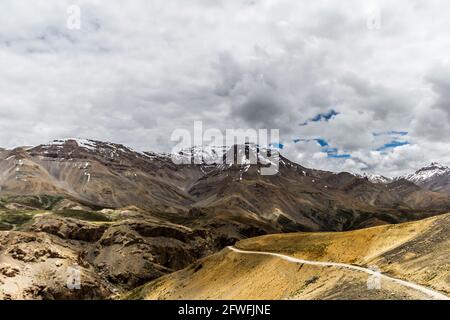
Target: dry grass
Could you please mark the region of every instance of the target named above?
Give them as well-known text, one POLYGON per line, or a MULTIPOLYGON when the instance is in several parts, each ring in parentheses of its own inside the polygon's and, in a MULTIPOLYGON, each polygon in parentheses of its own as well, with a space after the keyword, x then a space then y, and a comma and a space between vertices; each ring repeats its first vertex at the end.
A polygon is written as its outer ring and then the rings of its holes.
POLYGON ((417 222, 407 223, 396 225, 387 225, 353 231, 343 232, 333 232, 299 233, 270 235, 248 239, 239 242, 235 247, 245 250, 277 252, 286 254, 305 259, 321 261, 332 261, 336 262, 365 264, 375 257, 412 239, 423 232, 434 222, 436 218, 431 218, 417 222))
MULTIPOLYGON (((295 264, 274 257, 266 256, 241 254, 225 249, 219 253, 203 259, 187 268, 163 277, 135 290, 123 298, 140 299, 427 299, 428 297, 413 290, 385 281, 381 290, 367 290, 367 274, 335 268, 295 264)), ((399 225, 384 226, 348 232, 334 233, 299 233, 263 236, 241 241, 236 246, 245 250, 278 252, 306 259, 370 265, 374 264, 382 270, 395 276, 431 287, 446 293, 450 287, 447 279, 450 274, 449 235, 445 236, 447 230, 444 226, 449 225, 450 215, 445 215, 440 217, 399 225)))

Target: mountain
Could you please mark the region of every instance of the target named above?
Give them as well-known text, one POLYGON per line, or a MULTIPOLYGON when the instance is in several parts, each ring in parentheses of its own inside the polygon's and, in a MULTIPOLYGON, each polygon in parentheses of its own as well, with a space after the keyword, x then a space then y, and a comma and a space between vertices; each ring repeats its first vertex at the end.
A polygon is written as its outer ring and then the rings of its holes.
MULTIPOLYGON (((198 164, 178 165, 173 163, 172 155, 147 152, 137 152, 123 145, 91 140, 65 139, 34 147, 3 150, 0 154, 0 197, 23 195, 34 196, 45 195, 60 196, 91 208, 111 208, 116 209, 132 205, 140 208, 185 215, 193 211, 217 224, 248 225, 247 235, 277 231, 334 231, 354 229, 386 223, 393 223, 414 220, 450 210, 450 196, 422 189, 406 180, 399 180, 385 184, 373 183, 366 177, 359 177, 346 173, 335 173, 305 168, 284 158, 281 154, 268 155, 266 150, 260 150, 256 145, 236 146, 228 150, 222 149, 224 162, 216 164, 204 159, 198 164), (267 169, 273 160, 279 162, 279 172, 275 175, 262 175, 261 171, 267 169), (255 165, 250 162, 251 157, 258 160, 255 165), (232 163, 227 163, 226 159, 233 159, 232 163)), ((197 153, 193 150, 175 156, 189 158, 205 154, 210 157, 213 149, 197 153)), ((236 237, 243 237, 240 230, 236 237)))
POLYGON ((355 174, 355 176, 362 178, 366 178, 370 181, 374 183, 387 184, 397 181, 401 180, 405 180, 413 183, 419 186, 425 190, 450 194, 450 167, 442 165, 436 162, 434 162, 429 165, 422 168, 411 174, 406 175, 393 178, 386 177, 381 175, 371 174, 363 173, 365 174, 355 174))
POLYGON ((450 273, 448 266, 450 250, 450 214, 419 221, 391 226, 382 226, 347 232, 323 233, 297 233, 270 235, 244 240, 237 243, 235 247, 245 252, 236 252, 227 248, 211 256, 202 259, 182 270, 142 286, 123 296, 124 299, 190 299, 194 300, 215 299, 353 299, 440 299, 450 296, 450 285, 448 280, 450 273), (357 269, 357 266, 408 282, 413 287, 385 278, 380 278, 357 269), (309 261, 317 264, 300 263, 284 259, 276 254, 309 261), (417 285, 422 286, 422 290, 416 289, 417 285), (343 267, 332 263, 348 265, 343 267))
POLYGON ((449 194, 450 194, 450 167, 441 165, 435 162, 433 162, 428 166, 421 168, 414 173, 401 177, 418 185, 427 190, 449 194))
POLYGON ((370 182, 375 183, 385 184, 390 183, 394 181, 394 179, 381 175, 364 173, 365 174, 354 174, 357 176, 363 178, 367 178, 370 182))

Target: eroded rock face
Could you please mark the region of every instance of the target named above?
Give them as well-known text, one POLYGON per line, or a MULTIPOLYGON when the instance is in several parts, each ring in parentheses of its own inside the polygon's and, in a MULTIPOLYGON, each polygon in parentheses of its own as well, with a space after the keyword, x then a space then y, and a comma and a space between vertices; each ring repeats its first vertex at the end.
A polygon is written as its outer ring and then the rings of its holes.
POLYGON ((114 294, 114 288, 98 276, 92 266, 80 263, 81 252, 78 248, 46 233, 39 233, 33 234, 21 232, 0 232, 0 299, 102 299, 114 294), (72 278, 80 282, 80 286, 68 286, 72 278))
POLYGON ((103 225, 97 225, 79 220, 68 218, 64 218, 53 215, 46 215, 37 220, 30 228, 30 231, 37 232, 44 232, 55 235, 63 239, 70 240, 76 240, 88 242, 93 242, 97 241, 101 238, 107 227, 103 225))
POLYGON ((156 224, 151 222, 131 220, 125 220, 111 225, 97 242, 86 251, 89 262, 98 268, 99 272, 111 282, 127 289, 133 288, 149 280, 154 279, 162 275, 182 268, 195 261, 201 252, 208 252, 209 243, 204 239, 196 235, 187 228, 156 224))
POLYGON ((3 275, 7 277, 14 277, 19 274, 20 270, 19 268, 6 264, 1 266, 0 267, 0 273, 3 275))
POLYGON ((0 299, 105 299, 138 286, 166 274, 183 268, 200 258, 219 249, 221 241, 219 236, 213 234, 207 229, 194 229, 159 219, 138 211, 124 210, 117 215, 115 211, 108 214, 117 216, 109 221, 87 221, 61 216, 50 212, 38 215, 20 231, 0 231, 0 299), (78 288, 73 283, 78 276, 79 282, 78 288))

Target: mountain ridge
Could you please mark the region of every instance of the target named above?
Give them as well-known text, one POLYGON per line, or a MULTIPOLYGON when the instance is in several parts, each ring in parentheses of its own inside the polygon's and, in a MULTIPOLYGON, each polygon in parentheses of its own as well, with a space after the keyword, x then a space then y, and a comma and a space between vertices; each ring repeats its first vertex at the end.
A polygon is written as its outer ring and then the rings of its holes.
MULTIPOLYGON (((219 164, 174 164, 169 154, 136 151, 123 145, 86 139, 63 139, 39 146, 0 151, 0 196, 21 195, 39 195, 46 194, 64 196, 84 204, 107 208, 119 208, 133 205, 144 208, 182 214, 195 210, 219 220, 236 221, 244 217, 267 230, 275 228, 280 231, 319 230, 335 231, 359 228, 386 223, 404 222, 444 212, 450 208, 450 196, 424 189, 404 179, 385 183, 372 183, 368 177, 362 177, 345 172, 336 173, 306 168, 289 160, 275 150, 275 155, 279 165, 279 172, 275 175, 261 175, 261 171, 266 167, 273 164, 271 159, 255 145, 236 146, 224 152, 224 160, 234 157, 233 163, 225 161, 219 164), (249 161, 253 156, 257 163, 249 161)), ((192 154, 184 154, 180 156, 192 158, 192 154)))

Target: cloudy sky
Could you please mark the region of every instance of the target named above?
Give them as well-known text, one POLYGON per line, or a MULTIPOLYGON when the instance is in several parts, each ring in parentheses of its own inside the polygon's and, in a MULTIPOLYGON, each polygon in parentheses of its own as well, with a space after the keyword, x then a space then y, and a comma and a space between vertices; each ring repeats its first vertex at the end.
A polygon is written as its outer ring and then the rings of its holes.
POLYGON ((339 171, 348 170, 382 174, 391 176, 405 173, 434 161, 450 164, 450 38, 450 1, 370 1, 200 0, 180 1, 133 0, 127 1, 1 0, 0 8, 0 145, 7 147, 42 143, 56 138, 81 137, 124 143, 137 149, 167 151, 171 148, 170 135, 175 128, 192 129, 194 120, 202 120, 206 128, 279 128, 284 152, 291 159, 305 166, 339 171), (75 26, 71 4, 80 7, 81 26, 75 26))

